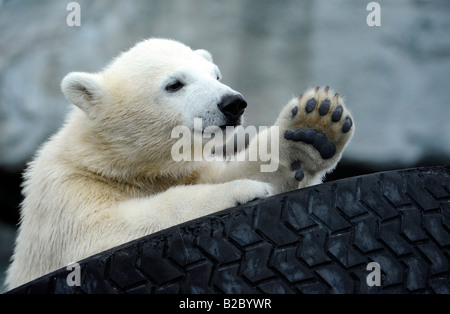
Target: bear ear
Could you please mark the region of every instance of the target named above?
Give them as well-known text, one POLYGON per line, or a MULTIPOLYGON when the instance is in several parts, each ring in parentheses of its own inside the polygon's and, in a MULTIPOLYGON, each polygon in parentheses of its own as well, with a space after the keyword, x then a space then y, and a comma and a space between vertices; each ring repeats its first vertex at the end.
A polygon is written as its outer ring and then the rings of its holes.
POLYGON ((210 62, 213 62, 213 59, 211 53, 206 50, 202 49, 198 49, 194 51, 196 52, 194 53, 196 53, 205 59, 210 62))
POLYGON ((67 74, 61 83, 61 89, 68 100, 87 113, 89 113, 92 108, 105 94, 105 89, 103 79, 100 75, 87 73, 75 72, 67 74))

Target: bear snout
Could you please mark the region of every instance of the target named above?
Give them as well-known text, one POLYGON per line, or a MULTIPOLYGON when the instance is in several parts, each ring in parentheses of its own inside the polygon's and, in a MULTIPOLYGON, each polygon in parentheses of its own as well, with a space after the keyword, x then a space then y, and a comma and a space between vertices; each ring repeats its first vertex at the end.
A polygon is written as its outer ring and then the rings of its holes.
POLYGON ((247 107, 247 103, 241 95, 227 95, 222 98, 220 104, 219 102, 218 107, 223 114, 224 114, 227 119, 227 124, 235 125, 238 124, 240 118, 244 112, 246 107, 247 107))

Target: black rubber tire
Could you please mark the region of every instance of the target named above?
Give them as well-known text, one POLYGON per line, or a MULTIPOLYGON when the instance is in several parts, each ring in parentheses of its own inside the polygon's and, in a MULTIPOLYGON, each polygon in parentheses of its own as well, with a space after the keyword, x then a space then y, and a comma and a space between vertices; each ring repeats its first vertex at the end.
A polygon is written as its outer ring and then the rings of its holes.
POLYGON ((450 241, 450 166, 421 168, 384 172, 335 181, 258 200, 164 230, 80 261, 81 286, 67 286, 66 279, 70 271, 64 268, 15 289, 8 293, 222 293, 230 294, 277 293, 340 293, 346 294, 367 293, 450 293, 449 271, 450 241), (371 271, 366 269, 369 262, 377 262, 381 269, 381 286, 368 286, 366 279, 371 271))

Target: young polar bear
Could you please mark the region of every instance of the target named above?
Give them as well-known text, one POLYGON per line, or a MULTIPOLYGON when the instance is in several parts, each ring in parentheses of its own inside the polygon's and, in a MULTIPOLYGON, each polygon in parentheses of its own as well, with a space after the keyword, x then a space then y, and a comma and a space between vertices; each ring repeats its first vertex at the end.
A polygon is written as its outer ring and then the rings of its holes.
POLYGON ((7 273, 6 285, 11 289, 73 262, 134 239, 189 220, 256 199, 310 185, 320 183, 324 174, 334 168, 353 133, 352 119, 341 98, 327 87, 309 90, 302 96, 292 99, 282 110, 274 125, 253 138, 246 149, 240 152, 243 161, 174 161, 171 148, 180 140, 171 136, 173 128, 186 125, 193 132, 202 134, 207 127, 217 126, 221 130, 241 124, 246 103, 239 93, 220 82, 221 75, 209 52, 202 50, 192 50, 179 42, 163 39, 150 39, 139 43, 128 51, 120 55, 99 74, 71 73, 62 80, 62 90, 68 100, 75 105, 64 126, 43 145, 25 172, 24 197, 21 212, 21 220, 12 262, 7 273), (276 172, 261 172, 264 160, 248 161, 249 152, 256 150, 260 139, 279 147, 276 172), (196 129, 194 118, 202 118, 202 129, 196 129))

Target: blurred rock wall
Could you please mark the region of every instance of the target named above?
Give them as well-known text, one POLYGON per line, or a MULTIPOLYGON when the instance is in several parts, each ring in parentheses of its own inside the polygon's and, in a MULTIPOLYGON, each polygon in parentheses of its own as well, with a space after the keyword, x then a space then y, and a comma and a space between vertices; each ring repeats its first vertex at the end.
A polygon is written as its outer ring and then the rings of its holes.
POLYGON ((309 86, 330 85, 343 95, 354 116, 357 129, 354 138, 344 156, 346 160, 382 165, 397 164, 406 166, 428 157, 446 161, 450 156, 450 105, 448 101, 450 91, 450 1, 441 0, 429 1, 419 0, 378 1, 381 7, 381 27, 369 27, 366 23, 368 1, 232 0, 141 0, 77 1, 81 6, 81 27, 69 27, 66 23, 68 1, 52 0, 29 1, 23 0, 4 0, 0 5, 0 167, 20 170, 42 142, 62 124, 68 105, 59 88, 60 81, 69 71, 99 71, 114 56, 142 39, 155 36, 178 39, 194 48, 208 49, 223 72, 225 82, 243 93, 250 105, 246 113, 247 124, 270 125, 275 119, 282 105, 309 86))

